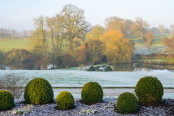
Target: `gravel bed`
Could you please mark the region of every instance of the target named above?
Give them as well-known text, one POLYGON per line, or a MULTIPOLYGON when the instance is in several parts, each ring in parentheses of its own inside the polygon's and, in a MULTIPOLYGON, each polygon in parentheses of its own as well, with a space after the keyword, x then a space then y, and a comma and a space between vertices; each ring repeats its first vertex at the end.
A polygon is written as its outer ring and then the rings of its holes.
POLYGON ((137 112, 129 114, 123 114, 118 112, 116 107, 116 98, 104 98, 102 103, 98 103, 90 105, 87 105, 82 102, 81 99, 75 98, 75 103, 73 107, 71 109, 67 110, 59 110, 56 104, 55 100, 55 98, 53 102, 48 104, 34 105, 30 104, 26 104, 24 100, 16 99, 15 100, 15 107, 9 110, 3 111, 0 112, 0 116, 13 116, 11 115, 21 116, 25 115, 26 116, 79 116, 90 115, 94 115, 99 116, 97 115, 106 116, 123 116, 121 115, 128 116, 134 116, 138 115, 145 116, 151 115, 166 116, 170 116, 174 115, 174 99, 162 99, 161 103, 158 105, 150 106, 146 106, 139 103, 139 108, 137 112))

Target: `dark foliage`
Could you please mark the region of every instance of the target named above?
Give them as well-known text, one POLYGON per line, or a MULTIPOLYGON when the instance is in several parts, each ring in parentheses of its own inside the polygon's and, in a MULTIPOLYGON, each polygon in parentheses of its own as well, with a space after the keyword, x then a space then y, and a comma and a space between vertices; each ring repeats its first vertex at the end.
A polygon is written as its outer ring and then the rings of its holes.
POLYGON ((7 110, 13 107, 14 107, 14 98, 10 92, 5 90, 0 90, 0 111, 7 110))
POLYGON ((96 82, 89 82, 87 83, 82 87, 81 96, 82 101, 87 104, 91 104, 98 103, 102 102, 103 96, 103 91, 100 85, 96 82))
POLYGON ((161 101, 163 94, 163 86, 161 82, 155 77, 150 76, 146 76, 146 77, 141 78, 136 85, 135 90, 136 96, 138 97, 138 101, 139 101, 144 104, 149 105, 157 104, 161 101))
POLYGON ((53 97, 54 95, 52 87, 48 81, 42 78, 36 78, 32 80, 26 85, 24 93, 24 98, 27 103, 32 104, 43 104, 48 103, 53 101, 53 97))
POLYGON ((120 112, 125 113, 131 113, 137 111, 138 107, 138 101, 133 93, 125 92, 121 94, 120 94, 117 100, 117 108, 120 112))
POLYGON ((66 91, 61 91, 63 92, 60 92, 56 98, 56 104, 57 104, 59 109, 64 110, 66 110, 70 108, 74 105, 74 98, 72 94, 70 92, 66 91))

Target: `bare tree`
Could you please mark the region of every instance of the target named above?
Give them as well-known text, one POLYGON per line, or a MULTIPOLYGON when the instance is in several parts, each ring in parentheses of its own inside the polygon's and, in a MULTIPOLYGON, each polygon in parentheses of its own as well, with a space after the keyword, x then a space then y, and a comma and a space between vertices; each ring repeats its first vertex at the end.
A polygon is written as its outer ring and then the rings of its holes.
POLYGON ((34 53, 38 54, 42 54, 44 57, 43 56, 44 69, 46 69, 46 67, 47 67, 45 63, 44 63, 47 58, 46 54, 47 50, 48 42, 46 38, 45 22, 45 20, 43 16, 41 16, 39 17, 35 19, 34 18, 34 23, 36 27, 35 31, 33 32, 29 42, 29 46, 30 46, 33 52, 34 53))
POLYGON ((162 24, 158 26, 162 34, 165 32, 165 28, 163 24, 162 24))
POLYGON ((84 12, 82 9, 80 9, 77 7, 70 4, 65 6, 64 7, 62 11, 61 10, 61 14, 63 17, 64 22, 63 24, 64 28, 68 41, 70 41, 69 52, 70 53, 74 52, 73 51, 73 39, 76 37, 80 38, 81 37, 85 35, 85 31, 88 29, 89 25, 90 24, 85 21, 84 12))
POLYGON ((144 34, 148 31, 145 31, 148 29, 149 25, 148 23, 141 18, 137 17, 139 18, 134 18, 136 19, 133 24, 132 29, 135 33, 136 34, 140 35, 143 40, 143 38, 144 34))

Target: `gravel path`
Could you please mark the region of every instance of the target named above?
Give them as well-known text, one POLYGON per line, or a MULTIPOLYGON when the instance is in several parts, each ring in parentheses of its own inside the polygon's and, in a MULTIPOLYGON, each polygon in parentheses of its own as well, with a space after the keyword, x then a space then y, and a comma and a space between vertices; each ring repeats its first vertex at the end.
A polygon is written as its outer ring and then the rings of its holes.
POLYGON ((26 104, 24 100, 15 99, 15 107, 9 110, 3 111, 0 112, 0 116, 11 116, 15 114, 17 116, 24 116, 22 115, 29 116, 75 116, 94 115, 99 116, 97 115, 106 116, 123 116, 121 115, 127 116, 131 116, 140 115, 144 116, 151 115, 166 116, 170 116, 174 115, 174 99, 162 99, 161 103, 159 105, 155 106, 145 106, 141 104, 139 104, 139 108, 137 112, 130 114, 123 114, 116 111, 117 110, 115 106, 116 106, 116 98, 104 98, 102 103, 98 103, 90 105, 87 105, 83 103, 80 99, 76 98, 75 99, 75 103, 73 107, 71 109, 67 110, 59 110, 54 99, 54 102, 47 104, 40 105, 36 105, 26 104), (16 114, 19 113, 21 114, 16 114))

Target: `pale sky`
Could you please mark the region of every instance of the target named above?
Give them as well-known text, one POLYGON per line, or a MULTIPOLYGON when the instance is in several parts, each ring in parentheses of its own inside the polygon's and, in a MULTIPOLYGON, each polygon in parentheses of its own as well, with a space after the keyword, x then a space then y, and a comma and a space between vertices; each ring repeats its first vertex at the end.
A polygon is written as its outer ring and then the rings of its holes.
POLYGON ((21 31, 25 29, 28 30, 34 30, 34 28, 33 19, 38 17, 41 15, 46 16, 50 16, 48 17, 54 16, 59 13, 63 8, 64 5, 70 4, 74 5, 79 8, 84 10, 85 14, 84 15, 87 21, 93 26, 98 24, 104 27, 104 23, 105 19, 110 17, 111 16, 116 16, 121 18, 134 20, 135 17, 140 17, 144 20, 145 20, 149 23, 151 27, 157 27, 161 24, 165 24, 163 25, 167 28, 169 28, 171 24, 174 24, 174 0, 0 0, 0 28, 14 29, 18 31, 21 31))

